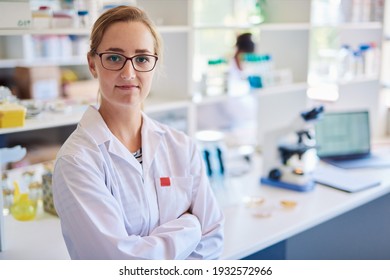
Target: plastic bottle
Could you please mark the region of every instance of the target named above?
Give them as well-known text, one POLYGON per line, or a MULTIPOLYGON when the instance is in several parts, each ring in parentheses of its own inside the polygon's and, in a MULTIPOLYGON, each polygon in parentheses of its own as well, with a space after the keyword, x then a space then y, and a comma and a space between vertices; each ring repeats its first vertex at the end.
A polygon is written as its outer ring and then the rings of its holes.
POLYGON ((272 57, 270 54, 246 54, 244 57, 244 71, 250 84, 251 88, 262 88, 271 86, 275 84, 274 69, 274 65, 272 57))
MULTIPOLYGON (((8 187, 7 180, 8 178, 6 173, 3 173, 1 179, 2 179, 1 182, 0 192, 2 193, 3 197, 2 196, 3 202, 3 210, 2 214, 7 215, 8 215, 10 210, 9 210, 13 202, 13 193, 8 187)), ((1 193, 0 195, 0 199, 1 199, 1 193)), ((0 205, 1 205, 1 201, 0 200, 0 205)), ((1 207, 0 210, 1 211, 1 207)), ((1 212, 0 213, 1 216, 1 212)))
POLYGON ((243 62, 243 67, 245 75, 247 78, 251 88, 257 89, 258 88, 262 88, 264 87, 264 83, 262 74, 263 74, 262 56, 261 56, 257 54, 251 54, 247 53, 249 54, 245 54, 243 62))
POLYGON ((373 55, 373 63, 372 67, 373 73, 374 75, 378 75, 380 71, 380 66, 381 66, 380 62, 381 52, 379 48, 378 48, 376 43, 374 42, 370 42, 372 43, 369 43, 371 51, 372 51, 373 55))
POLYGON ((327 16, 328 6, 328 2, 324 0, 314 0, 316 1, 312 1, 312 15, 313 13, 312 20, 314 25, 323 25, 329 23, 327 22, 328 18, 327 16))
POLYGON ((255 6, 250 12, 248 17, 248 21, 252 24, 259 24, 265 21, 264 6, 266 1, 264 0, 256 0, 255 2, 255 6))
POLYGON ((362 12, 363 0, 352 0, 351 15, 351 22, 361 22, 362 20, 362 12))
POLYGON ((350 21, 351 19, 351 3, 346 1, 340 1, 339 6, 339 18, 338 22, 341 23, 346 23, 350 21))
POLYGON ((337 65, 338 79, 343 79, 347 80, 352 78, 353 74, 353 71, 351 71, 352 67, 352 59, 353 59, 352 55, 352 51, 350 46, 346 44, 345 44, 343 45, 342 45, 338 52, 337 59, 337 65))
POLYGON ((79 10, 78 12, 77 10, 78 20, 78 27, 81 28, 85 28, 89 26, 88 11, 86 10, 79 10))
POLYGON ((223 184, 226 172, 225 161, 225 157, 226 149, 224 140, 225 136, 223 132, 211 130, 204 130, 196 133, 196 137, 199 147, 202 152, 205 163, 206 169, 207 174, 210 180, 212 187, 223 187, 223 184))
POLYGON ((354 76, 356 77, 360 77, 364 75, 364 60, 361 49, 353 52, 353 58, 354 72, 354 76))
POLYGON ((340 0, 329 0, 327 4, 328 22, 330 24, 337 24, 344 21, 343 15, 341 12, 340 0))
MULTIPOLYGON (((102 9, 103 5, 103 0, 84 0, 87 8, 88 9, 90 24, 91 24, 96 21, 102 9)), ((137 2, 135 1, 130 1, 129 5, 133 2, 137 2)))
POLYGON ((377 65, 376 60, 376 47, 375 43, 370 43, 372 44, 361 44, 359 47, 363 57, 364 65, 364 75, 369 77, 373 77, 374 76, 378 73, 378 69, 379 65, 377 65))
POLYGON ((274 65, 272 57, 270 54, 265 54, 263 57, 263 65, 262 69, 263 71, 262 75, 264 80, 264 87, 272 86, 275 84, 274 73, 274 65))
POLYGON ((369 22, 371 18, 371 10, 372 6, 371 4, 371 0, 361 0, 361 21, 364 22, 369 22))
POLYGON ((88 4, 89 1, 83 0, 77 0, 75 3, 75 9, 77 17, 76 25, 80 28, 85 28, 89 26, 90 26, 91 22, 90 16, 90 12, 88 4))
POLYGON ((18 183, 14 181, 14 202, 10 208, 10 211, 13 217, 18 220, 23 221, 27 221, 32 220, 35 218, 37 210, 37 205, 36 201, 31 200, 29 197, 28 193, 20 193, 20 189, 18 183))
POLYGON ((218 59, 214 59, 208 60, 207 68, 202 78, 203 82, 204 90, 205 94, 209 96, 221 95, 227 93, 227 86, 228 82, 227 75, 228 77, 227 60, 220 58, 218 59))
POLYGON ((385 6, 384 0, 372 0, 371 3, 371 21, 376 21, 381 22, 383 21, 385 6))

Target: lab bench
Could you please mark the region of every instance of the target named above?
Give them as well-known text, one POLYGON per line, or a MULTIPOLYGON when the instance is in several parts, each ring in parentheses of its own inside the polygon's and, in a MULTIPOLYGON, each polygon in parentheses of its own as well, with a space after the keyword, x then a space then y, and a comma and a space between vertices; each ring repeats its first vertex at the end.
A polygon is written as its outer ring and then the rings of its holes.
POLYGON ((390 215, 390 169, 353 170, 345 172, 365 173, 369 176, 376 176, 382 179, 381 185, 362 191, 354 193, 345 192, 318 184, 312 192, 298 192, 265 186, 259 186, 257 177, 241 182, 241 189, 248 189, 247 193, 250 197, 255 198, 254 203, 262 198, 272 206, 264 207, 249 206, 243 203, 223 208, 226 217, 225 232, 225 248, 222 258, 229 259, 239 259, 243 258, 256 259, 390 259, 390 223, 388 219, 390 215), (296 207, 290 208, 281 206, 282 201, 292 201, 296 203, 296 207))
MULTIPOLYGON (((308 192, 299 192, 260 185, 259 161, 252 168, 253 172, 226 180, 224 186, 213 186, 225 215, 225 243, 222 259, 240 259, 244 258, 257 259, 390 259, 390 224, 388 220, 390 213, 390 168, 362 169, 345 171, 350 173, 363 174, 380 178, 382 183, 378 186, 354 193, 348 193, 320 185, 308 192)), ((61 234, 60 221, 56 216, 41 212, 33 222, 18 222, 9 215, 5 217, 5 250, 0 253, 0 259, 70 259, 61 234)))

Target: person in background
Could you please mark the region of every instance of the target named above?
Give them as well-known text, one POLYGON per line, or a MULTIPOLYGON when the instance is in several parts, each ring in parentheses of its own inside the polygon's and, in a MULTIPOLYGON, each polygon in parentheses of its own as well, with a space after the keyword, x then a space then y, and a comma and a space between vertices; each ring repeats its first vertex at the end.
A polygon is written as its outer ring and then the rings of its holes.
MULTIPOLYGON (((198 127, 202 130, 213 130, 217 129, 231 131, 235 130, 235 128, 246 126, 248 122, 256 118, 257 110, 256 103, 257 105, 256 96, 254 95, 247 95, 250 89, 250 85, 244 71, 243 56, 248 53, 255 53, 255 44, 250 33, 242 33, 236 37, 235 50, 234 55, 231 57, 229 65, 228 84, 228 90, 230 95, 245 95, 241 98, 237 99, 228 99, 222 103, 212 103, 197 107, 198 112, 197 115, 202 117, 197 120, 198 127)), ((238 142, 246 145, 248 139, 253 138, 251 134, 250 137, 243 137, 241 135, 237 137, 230 136, 230 138, 242 139, 242 141, 234 140, 234 142, 238 142)))
POLYGON ((218 259, 223 251, 223 230, 224 218, 211 189, 201 156, 194 141, 185 134, 151 119, 142 110, 142 105, 149 94, 157 62, 161 61, 162 49, 160 37, 148 16, 139 8, 128 6, 119 6, 103 13, 96 21, 92 29, 90 50, 87 57, 90 71, 99 82, 100 106, 87 109, 76 129, 63 145, 57 156, 53 176, 53 194, 55 207, 60 218, 63 236, 71 259, 218 259))
POLYGON ((244 33, 237 36, 236 43, 236 50, 234 54, 233 60, 238 71, 243 71, 243 64, 242 66, 243 55, 247 53, 253 53, 255 50, 255 44, 252 39, 252 34, 250 33, 244 33))
POLYGON ((229 82, 228 86, 230 91, 236 92, 247 93, 249 90, 249 83, 247 75, 245 71, 244 59, 246 54, 253 53, 255 52, 255 44, 252 38, 252 33, 242 33, 236 37, 235 50, 233 57, 230 61, 229 70, 229 82))

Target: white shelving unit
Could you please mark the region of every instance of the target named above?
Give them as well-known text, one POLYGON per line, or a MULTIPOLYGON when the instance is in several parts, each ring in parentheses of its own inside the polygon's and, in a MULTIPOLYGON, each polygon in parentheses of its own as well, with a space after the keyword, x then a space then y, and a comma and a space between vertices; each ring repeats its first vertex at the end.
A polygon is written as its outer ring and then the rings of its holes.
MULTIPOLYGON (((382 138, 386 136, 386 107, 384 101, 384 95, 381 89, 381 59, 377 57, 376 73, 356 73, 346 79, 340 78, 337 72, 341 64, 339 56, 341 45, 349 45, 353 51, 357 51, 361 44, 368 44, 373 43, 377 46, 375 51, 379 53, 383 51, 384 33, 384 17, 378 18, 383 12, 375 13, 375 5, 381 3, 385 5, 387 1, 379 1, 375 0, 363 1, 342 0, 332 2, 333 4, 337 2, 340 6, 334 6, 330 16, 326 19, 312 19, 313 25, 311 35, 311 45, 309 74, 308 79, 311 89, 312 102, 316 104, 316 100, 321 100, 325 102, 327 111, 354 110, 369 110, 373 138, 382 138), (358 20, 353 14, 354 10, 353 6, 359 3, 370 3, 359 11, 366 11, 366 18, 358 20)), ((326 2, 331 10, 331 1, 312 0, 313 5, 322 5, 326 2)))
POLYGON ((41 28, 33 29, 35 28, 31 28, 29 29, 0 29, 0 36, 11 36, 32 35, 70 35, 68 34, 77 35, 89 35, 90 31, 89 29, 85 28, 41 28))
POLYGON ((55 128, 63 126, 74 125, 78 123, 85 109, 85 106, 81 106, 78 108, 73 108, 72 112, 66 113, 61 113, 43 112, 39 115, 37 117, 26 119, 25 124, 23 127, 8 128, 4 128, 0 129, 0 136, 12 133, 25 132, 42 129, 51 128, 55 128))
POLYGON ((387 134, 390 134, 390 109, 389 111, 390 105, 390 17, 390 6, 388 3, 385 8, 384 17, 385 18, 384 25, 384 39, 382 48, 382 52, 381 79, 383 87, 382 90, 383 100, 381 101, 385 104, 386 110, 385 108, 386 122, 386 130, 387 134))
MULTIPOLYGON (((164 113, 169 113, 172 117, 185 118, 186 125, 179 126, 192 136, 199 130, 207 128, 214 129, 221 129, 220 124, 232 121, 238 116, 246 129, 251 131, 248 136, 254 145, 260 144, 263 133, 277 125, 281 125, 306 107, 306 85, 308 61, 308 54, 310 26, 310 0, 275 0, 267 2, 266 10, 267 18, 263 24, 250 24, 237 7, 254 5, 256 1, 236 0, 225 1, 181 0, 141 0, 136 3, 148 12, 158 25, 164 41, 164 65, 158 69, 158 73, 149 98, 145 105, 145 110, 154 116, 164 119, 164 113), (293 83, 241 93, 234 96, 225 95, 216 97, 197 97, 195 74, 202 70, 198 68, 198 61, 209 54, 200 54, 199 50, 204 43, 201 36, 211 32, 217 36, 211 39, 219 40, 219 33, 228 38, 223 49, 217 51, 227 57, 233 52, 235 36, 239 33, 250 30, 258 41, 258 51, 262 53, 270 53, 274 59, 275 68, 288 68, 293 74, 293 83), (252 103, 245 117, 236 110, 236 115, 229 115, 230 120, 218 113, 217 107, 224 112, 241 103, 252 103), (212 11, 213 20, 203 22, 197 19, 201 13, 207 13, 207 10, 212 11), (280 100, 290 98, 294 95, 294 101, 288 109, 280 100), (206 128, 202 124, 207 117, 204 112, 210 113, 212 120, 206 128), (222 7, 217 17, 212 5, 222 7), (227 23, 223 20, 227 13, 233 20, 227 23), (287 12, 290 8, 298 10, 293 15, 287 12), (176 15, 172 17, 172 7, 175 7, 176 15), (268 103, 275 107, 270 112, 268 103), (203 10, 198 10, 201 5, 203 10), (288 50, 284 49, 288 45, 288 50)), ((79 65, 83 66, 86 61, 78 58, 56 59, 26 59, 23 55, 25 46, 32 36, 51 35, 67 35, 88 36, 89 29, 70 29, 4 30, 0 30, 0 44, 8 40, 19 42, 22 56, 18 58, 14 51, 10 56, 0 52, 0 67, 7 68, 23 65, 31 66, 48 65, 57 65, 64 66, 79 65)), ((0 130, 1 135, 18 131, 55 127, 56 118, 48 118, 47 122, 41 119, 34 125, 35 120, 28 120, 26 128, 20 129, 0 130)), ((64 122, 58 119, 58 126, 77 123, 81 115, 76 114, 64 122)))
MULTIPOLYGON (((191 97, 191 60, 189 44, 191 40, 191 25, 189 21, 191 9, 191 1, 169 0, 162 3, 152 0, 136 1, 139 6, 147 10, 158 25, 158 29, 163 38, 165 51, 164 66, 159 70, 149 98, 144 109, 152 114, 178 109, 188 108, 191 97), (171 12, 173 6, 180 11, 180 15, 172 17, 171 12)), ((14 29, 0 30, 0 78, 2 70, 9 74, 15 66, 41 66, 54 65, 64 67, 78 66, 83 72, 83 76, 88 76, 86 54, 80 56, 58 57, 38 57, 31 52, 33 36, 66 36, 70 35, 86 37, 90 34, 90 28, 56 28, 54 29, 14 29)), ((27 119, 25 128, 5 129, 0 129, 0 134, 4 135, 10 133, 37 129, 54 127, 57 121, 59 126, 77 123, 82 114, 66 116, 67 121, 62 121, 60 116, 47 117, 38 119, 27 119)))
MULTIPOLYGON (((286 125, 301 111, 319 102, 307 99, 308 81, 313 70, 312 63, 318 48, 313 42, 313 38, 318 30, 326 28, 337 35, 337 46, 343 43, 357 44, 362 41, 375 41, 381 49, 384 37, 389 38, 389 33, 383 37, 383 25, 381 21, 372 22, 313 25, 312 3, 319 0, 267 0, 264 9, 265 21, 260 24, 250 24, 247 16, 250 12, 248 7, 254 4, 256 0, 138 0, 137 4, 146 10, 155 21, 164 40, 164 66, 158 68, 156 79, 144 108, 148 114, 187 132, 192 137, 198 130, 209 129, 222 130, 227 133, 229 141, 234 144, 261 145, 265 133, 278 127, 286 125), (222 56, 230 57, 233 53, 236 34, 251 31, 257 43, 257 52, 272 54, 275 69, 289 69, 292 74, 292 83, 243 92, 210 97, 199 94, 198 85, 207 57, 222 56), (247 9, 243 13, 240 7, 247 9)), ((88 72, 85 58, 78 57, 26 59, 26 48, 32 36, 51 35, 74 35, 84 37, 89 35, 90 29, 28 29, 0 30, 0 79, 3 72, 9 73, 16 65, 39 66, 43 65, 78 66, 88 72), (15 48, 13 52, 8 52, 11 43, 15 48)), ((348 81, 340 80, 333 81, 332 85, 336 86, 340 95, 338 102, 326 102, 327 108, 331 110, 341 110, 361 108, 370 109, 376 136, 383 135, 385 117, 387 112, 380 87, 379 74, 371 77, 360 77, 348 81)), ((26 125, 21 128, 0 129, 0 144, 4 144, 3 139, 10 135, 35 133, 43 129, 58 129, 78 123, 86 107, 81 105, 68 114, 44 113, 37 118, 26 120, 26 125)), ((384 43, 390 51, 389 39, 384 43)), ((384 80, 390 83, 390 78, 384 80)), ((340 0, 346 2, 353 0, 340 0)))
POLYGON ((197 130, 208 129, 221 129, 227 133, 228 138, 236 138, 233 142, 241 144, 261 145, 264 134, 278 126, 285 125, 301 111, 307 107, 307 97, 306 99, 310 24, 310 0, 279 0, 265 1, 266 5, 261 5, 265 21, 259 24, 250 24, 251 18, 256 1, 235 0, 221 1, 194 0, 195 15, 194 20, 194 32, 195 44, 194 61, 194 83, 199 83, 202 70, 208 58, 223 56, 228 59, 232 59, 236 36, 241 33, 251 32, 256 45, 256 53, 271 54, 275 70, 288 69, 292 74, 292 82, 286 85, 277 85, 240 93, 232 92, 226 95, 209 97, 196 97, 197 130), (206 42, 213 39, 212 44, 206 42))
MULTIPOLYGON (((249 134, 243 136, 250 138, 253 145, 260 145, 265 132, 278 126, 285 125, 301 111, 317 102, 308 102, 306 93, 308 88, 307 80, 312 70, 310 67, 314 52, 312 39, 316 31, 321 28, 332 29, 342 42, 356 44, 358 40, 375 41, 381 47, 383 25, 381 21, 370 22, 314 25, 312 21, 312 5, 316 0, 267 0, 263 8, 265 20, 262 24, 251 24, 248 18, 256 0, 163 0, 139 0, 136 4, 146 10, 155 21, 164 41, 164 60, 163 67, 159 67, 150 95, 145 105, 145 111, 160 119, 165 119, 164 114, 180 123, 179 127, 193 137, 198 130, 207 129, 221 129, 230 134, 232 127, 228 125, 238 119, 238 134, 243 132, 239 126, 243 126, 249 134), (234 94, 209 97, 199 94, 198 86, 200 74, 204 71, 205 59, 218 55, 230 58, 233 52, 236 34, 251 31, 257 43, 257 52, 271 54, 275 69, 289 69, 292 74, 292 84, 280 85, 234 94), (242 102, 250 105, 247 110, 239 105, 242 102), (175 12, 173 17, 172 6, 175 12), (226 115, 229 110, 233 112, 226 115)), ((28 29, 0 30, 0 74, 2 69, 10 71, 17 65, 29 66, 58 65, 63 67, 76 66, 88 72, 85 57, 51 58, 25 59, 25 48, 32 36, 53 35, 74 35, 84 37, 89 35, 90 29, 63 28, 65 29, 28 29), (16 47, 13 53, 7 53, 10 41, 16 47)), ((380 75, 371 77, 361 77, 348 81, 336 81, 335 83, 342 94, 337 102, 326 105, 333 110, 366 106, 372 111, 382 111, 377 103, 381 98, 376 92, 380 75)), ((47 118, 27 120, 25 128, 0 129, 0 135, 4 136, 10 133, 76 124, 82 115, 80 111, 66 117, 47 114, 47 118)))

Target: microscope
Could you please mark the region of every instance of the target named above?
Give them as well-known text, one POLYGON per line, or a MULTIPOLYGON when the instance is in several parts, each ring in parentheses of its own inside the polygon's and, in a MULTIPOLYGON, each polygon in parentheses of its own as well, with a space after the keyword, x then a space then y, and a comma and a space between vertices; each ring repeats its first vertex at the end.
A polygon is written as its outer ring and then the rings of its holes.
POLYGON ((263 149, 263 165, 261 183, 264 184, 303 192, 312 190, 315 185, 313 178, 313 174, 318 162, 314 132, 314 124, 321 118, 324 111, 324 107, 320 106, 302 113, 288 126, 269 132, 264 136, 263 149))

